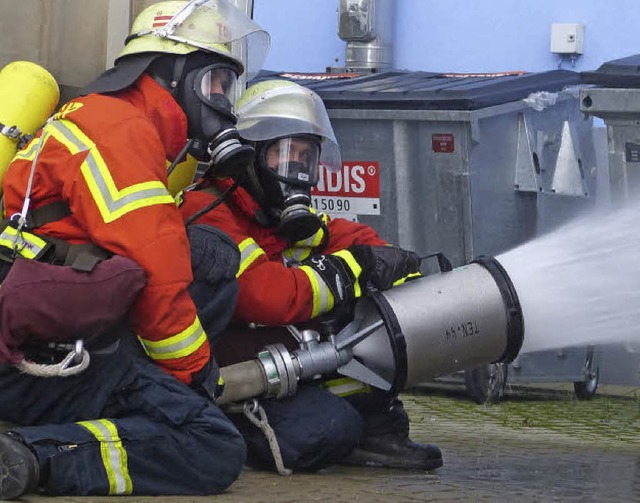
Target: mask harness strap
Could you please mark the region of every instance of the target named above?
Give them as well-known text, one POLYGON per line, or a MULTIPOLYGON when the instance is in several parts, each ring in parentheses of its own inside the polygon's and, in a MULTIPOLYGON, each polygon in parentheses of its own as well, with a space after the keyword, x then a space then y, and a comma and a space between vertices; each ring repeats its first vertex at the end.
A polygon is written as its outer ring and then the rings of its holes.
POLYGON ((238 187, 239 183, 236 179, 231 186, 221 193, 219 197, 217 198, 211 203, 197 212, 190 216, 185 222, 185 226, 188 226, 203 215, 211 211, 227 199, 227 197, 238 187))
POLYGON ((171 174, 179 163, 185 158, 186 158, 186 154, 189 150, 194 142, 194 139, 189 139, 183 148, 170 165, 167 169, 167 177, 171 175, 171 174))
POLYGON ((170 84, 170 92, 174 97, 178 90, 178 85, 182 78, 185 65, 186 65, 186 56, 182 56, 177 58, 174 66, 172 80, 170 84))

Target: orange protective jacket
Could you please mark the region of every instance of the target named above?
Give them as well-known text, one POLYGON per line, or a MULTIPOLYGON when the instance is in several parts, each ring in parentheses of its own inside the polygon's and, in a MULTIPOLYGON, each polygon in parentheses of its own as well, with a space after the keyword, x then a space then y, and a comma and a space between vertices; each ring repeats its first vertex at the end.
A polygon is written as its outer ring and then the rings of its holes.
POLYGON ((21 212, 33 159, 39 151, 31 195, 31 208, 36 209, 46 204, 62 200, 70 207, 72 215, 38 228, 37 234, 63 239, 72 243, 93 243, 111 252, 131 258, 145 270, 148 283, 132 308, 131 321, 149 356, 162 368, 183 382, 190 383, 193 374, 201 369, 210 359, 208 342, 187 289, 192 279, 189 246, 183 221, 167 188, 166 160, 174 159, 186 142, 187 118, 171 95, 144 73, 131 87, 112 95, 92 94, 72 100, 58 111, 38 135, 14 158, 4 178, 5 215, 21 212))
MULTIPOLYGON (((291 245, 277 235, 274 227, 261 225, 254 216, 260 207, 245 190, 239 187, 232 193, 227 201, 193 222, 216 226, 231 236, 239 247, 241 254, 241 262, 238 273, 239 295, 234 316, 237 321, 271 325, 282 325, 303 322, 326 312, 317 306, 317 296, 309 276, 300 268, 290 266, 310 256, 321 243, 324 235, 323 229, 308 239, 291 245)), ((371 227, 343 219, 331 219, 323 214, 329 233, 328 245, 321 253, 331 253, 345 249, 354 244, 386 245, 371 227)), ((217 196, 200 190, 183 192, 180 208, 185 220, 215 200, 217 196)), ((228 183, 220 182, 220 188, 228 188, 228 183)))

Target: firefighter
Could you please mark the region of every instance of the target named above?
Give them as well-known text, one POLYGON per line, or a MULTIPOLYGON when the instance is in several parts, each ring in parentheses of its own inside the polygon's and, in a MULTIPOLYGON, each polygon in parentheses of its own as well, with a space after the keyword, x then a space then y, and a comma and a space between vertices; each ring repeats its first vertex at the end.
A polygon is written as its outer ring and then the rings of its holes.
MULTIPOLYGON (((339 149, 323 103, 314 92, 289 81, 267 80, 250 87, 238 100, 238 129, 242 138, 256 149, 256 158, 243 175, 225 179, 206 177, 181 196, 181 210, 187 224, 205 223, 220 228, 232 237, 242 253, 238 275, 240 290, 234 316, 233 330, 218 341, 216 352, 226 365, 253 358, 267 343, 282 342, 292 350, 292 339, 268 329, 236 330, 236 326, 249 324, 272 326, 304 323, 315 320, 327 325, 343 322, 366 287, 385 290, 419 272, 420 260, 416 254, 388 244, 369 226, 317 213, 311 207, 311 189, 318 181, 319 163, 333 171, 342 168, 339 149)), ((325 382, 323 386, 301 386, 296 397, 262 403, 278 439, 285 467, 296 470, 314 470, 338 462, 360 465, 432 470, 442 465, 441 451, 435 446, 418 444, 410 441, 408 417, 399 399, 350 379, 336 379, 325 382)), ((274 468, 269 447, 261 432, 242 416, 234 418, 249 447, 249 463, 262 468, 274 468)))
MULTIPOLYGON (((237 269, 239 252, 202 226, 189 236, 224 251, 200 280, 209 281, 213 294, 198 310, 188 291, 192 278, 189 243, 181 216, 167 188, 167 163, 189 152, 214 170, 231 170, 247 161, 247 149, 238 143, 233 106, 236 79, 244 70, 241 60, 231 54, 231 41, 245 42, 253 63, 260 64, 268 45, 268 35, 226 0, 160 1, 139 13, 116 63, 74 99, 62 106, 30 143, 14 157, 4 179, 5 211, 14 234, 29 233, 71 249, 86 245, 108 254, 124 255, 143 267, 148 282, 130 311, 129 326, 116 332, 117 337, 95 341, 88 370, 78 376, 41 378, 23 374, 13 367, 0 366, 0 419, 18 425, 0 436, 0 499, 10 499, 39 489, 54 495, 127 495, 211 494, 223 491, 236 479, 245 461, 246 447, 240 434, 213 402, 220 375, 207 337, 214 338, 221 322, 210 317, 233 308, 237 286, 234 277, 217 272, 237 269), (229 148, 223 157, 211 154, 221 142, 229 148)), ((92 255, 84 254, 82 260, 57 254, 54 263, 68 263, 81 268, 92 255)), ((22 254, 22 247, 14 247, 13 253, 22 254)))

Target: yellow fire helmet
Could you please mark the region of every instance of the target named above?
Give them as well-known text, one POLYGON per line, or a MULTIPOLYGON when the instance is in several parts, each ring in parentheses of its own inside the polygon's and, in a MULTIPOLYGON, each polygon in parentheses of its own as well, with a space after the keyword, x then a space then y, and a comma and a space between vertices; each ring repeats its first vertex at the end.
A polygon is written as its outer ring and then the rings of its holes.
POLYGON ((324 104, 319 96, 313 91, 291 81, 274 79, 262 81, 248 88, 236 101, 236 113, 238 117, 237 129, 243 139, 254 142, 261 142, 285 137, 308 134, 319 136, 322 141, 321 146, 320 163, 332 172, 341 169, 341 157, 339 147, 324 104))
POLYGON ((260 27, 227 0, 171 0, 157 3, 143 10, 135 20, 123 50, 116 60, 116 65, 121 58, 131 55, 150 53, 162 53, 184 55, 198 50, 219 55, 227 58, 237 66, 241 74, 244 69, 248 79, 255 75, 262 66, 270 45, 270 38, 267 32, 260 27))

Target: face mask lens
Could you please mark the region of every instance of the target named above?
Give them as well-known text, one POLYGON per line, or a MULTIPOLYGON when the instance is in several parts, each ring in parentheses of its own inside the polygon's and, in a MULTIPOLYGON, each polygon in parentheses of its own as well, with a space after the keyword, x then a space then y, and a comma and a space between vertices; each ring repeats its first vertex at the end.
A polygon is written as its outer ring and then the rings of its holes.
POLYGON ((237 77, 234 71, 228 68, 208 68, 204 69, 198 77, 199 79, 198 94, 207 102, 211 101, 215 96, 221 94, 225 96, 232 102, 235 98, 235 92, 237 77))
POLYGON ((307 138, 284 138, 275 141, 267 148, 266 155, 266 161, 267 167, 275 171, 280 178, 289 180, 292 182, 302 183, 313 187, 318 182, 319 146, 315 141, 307 138))

